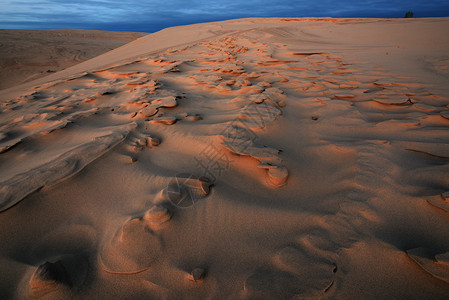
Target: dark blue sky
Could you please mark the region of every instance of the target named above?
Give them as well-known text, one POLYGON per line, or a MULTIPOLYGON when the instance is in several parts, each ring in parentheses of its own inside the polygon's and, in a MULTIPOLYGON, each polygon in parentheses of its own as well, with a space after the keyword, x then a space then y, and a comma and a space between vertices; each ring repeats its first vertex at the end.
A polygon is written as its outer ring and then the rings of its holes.
POLYGON ((105 30, 154 32, 165 27, 195 23, 249 17, 318 17, 322 16, 341 17, 383 17, 390 18, 403 17, 406 11, 413 11, 416 17, 436 17, 449 16, 449 0, 327 0, 299 0, 295 1, 255 0, 222 0, 214 1, 192 0, 96 0, 73 1, 69 0, 0 0, 0 29, 47 29, 70 28, 95 29, 105 30))

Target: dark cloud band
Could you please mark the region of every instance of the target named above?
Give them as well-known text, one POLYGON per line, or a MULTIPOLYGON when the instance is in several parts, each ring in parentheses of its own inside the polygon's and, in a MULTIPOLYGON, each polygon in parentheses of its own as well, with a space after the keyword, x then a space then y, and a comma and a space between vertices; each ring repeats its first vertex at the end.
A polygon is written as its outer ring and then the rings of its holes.
POLYGON ((151 1, 133 0, 93 0, 77 1, 55 0, 22 0, 16 1, 4 0, 8 3, 2 5, 0 12, 0 28, 9 29, 41 29, 74 28, 113 30, 142 31, 153 32, 166 27, 194 23, 246 17, 284 17, 307 16, 356 17, 402 17, 406 11, 413 10, 416 17, 438 17, 449 16, 449 0, 414 0, 410 1, 396 0, 362 0, 356 1, 350 0, 294 1, 250 0, 242 1, 238 0, 216 1, 191 0, 187 2, 179 0, 151 1))

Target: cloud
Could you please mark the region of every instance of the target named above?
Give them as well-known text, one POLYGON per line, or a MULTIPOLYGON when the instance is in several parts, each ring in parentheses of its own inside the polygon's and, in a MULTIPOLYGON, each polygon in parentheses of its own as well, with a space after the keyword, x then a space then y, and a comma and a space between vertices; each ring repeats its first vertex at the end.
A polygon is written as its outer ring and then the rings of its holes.
POLYGON ((63 28, 74 28, 145 31, 152 32, 169 26, 245 17, 272 17, 317 16, 348 17, 402 17, 406 11, 411 10, 415 12, 415 16, 449 16, 449 0, 414 0, 410 1, 396 0, 339 0, 306 1, 302 0, 281 1, 265 0, 221 0, 215 1, 193 0, 186 1, 178 0, 151 1, 135 0, 90 0, 78 1, 56 0, 0 0, 4 2, 0 14, 0 28, 44 29, 63 28))

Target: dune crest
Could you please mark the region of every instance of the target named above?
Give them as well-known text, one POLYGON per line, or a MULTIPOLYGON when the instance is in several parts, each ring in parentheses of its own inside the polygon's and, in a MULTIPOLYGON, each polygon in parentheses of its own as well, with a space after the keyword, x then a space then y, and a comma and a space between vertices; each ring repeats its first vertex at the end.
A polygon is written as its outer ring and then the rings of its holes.
POLYGON ((307 18, 253 18, 168 28, 44 78, 0 92, 0 257, 2 263, 0 298, 227 298, 247 299, 302 298, 445 298, 448 288, 449 217, 448 213, 449 169, 449 88, 441 71, 449 44, 445 30, 449 22, 448 18, 403 20, 307 18))

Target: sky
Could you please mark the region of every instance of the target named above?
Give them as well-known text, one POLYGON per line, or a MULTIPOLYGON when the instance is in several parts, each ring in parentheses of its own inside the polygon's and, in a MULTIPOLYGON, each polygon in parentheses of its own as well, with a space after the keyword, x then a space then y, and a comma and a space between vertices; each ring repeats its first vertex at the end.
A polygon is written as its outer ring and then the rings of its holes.
POLYGON ((407 11, 413 11, 415 17, 449 17, 449 0, 320 0, 290 0, 286 1, 266 0, 220 0, 216 1, 190 0, 88 0, 81 1, 60 0, 0 0, 0 29, 29 29, 42 30, 66 28, 91 29, 121 31, 155 32, 166 27, 196 23, 251 17, 365 17, 394 18, 403 17, 407 11))

